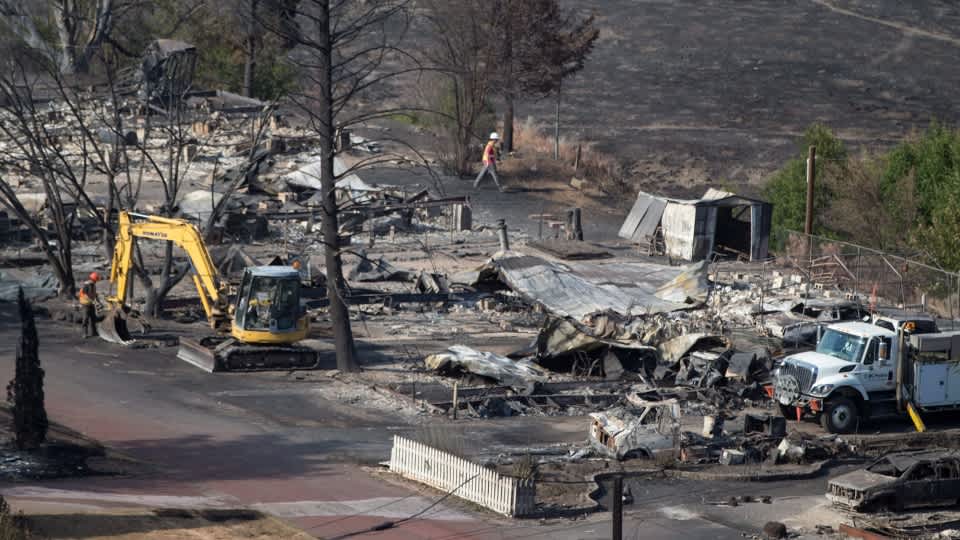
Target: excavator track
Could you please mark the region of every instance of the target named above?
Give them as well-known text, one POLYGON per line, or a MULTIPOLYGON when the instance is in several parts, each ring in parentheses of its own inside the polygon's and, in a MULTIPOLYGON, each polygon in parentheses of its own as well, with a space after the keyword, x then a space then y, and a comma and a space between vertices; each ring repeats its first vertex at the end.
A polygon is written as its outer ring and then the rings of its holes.
POLYGON ((293 345, 257 345, 243 344, 231 338, 207 337, 199 340, 181 338, 177 357, 208 372, 240 372, 263 371, 283 369, 317 369, 319 362, 319 356, 317 351, 308 347, 293 345))

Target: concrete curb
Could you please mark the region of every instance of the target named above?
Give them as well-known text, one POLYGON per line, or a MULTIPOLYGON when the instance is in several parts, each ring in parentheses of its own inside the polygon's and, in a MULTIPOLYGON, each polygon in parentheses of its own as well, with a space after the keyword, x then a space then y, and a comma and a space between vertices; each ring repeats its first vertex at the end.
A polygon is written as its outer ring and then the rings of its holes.
POLYGON ((591 513, 603 510, 597 500, 603 493, 601 482, 609 478, 622 475, 625 478, 655 474, 663 474, 664 470, 657 468, 625 471, 620 473, 602 472, 584 476, 586 480, 595 483, 595 488, 585 493, 582 493, 580 497, 583 501, 584 505, 575 509, 577 511, 581 511, 585 513, 591 513))
POLYGON ((750 466, 730 466, 731 472, 716 472, 700 470, 651 468, 631 470, 620 472, 601 472, 585 475, 583 479, 596 485, 591 489, 580 494, 580 506, 564 508, 561 515, 533 515, 516 519, 544 519, 568 517, 572 515, 585 515, 603 511, 597 499, 603 494, 602 481, 620 475, 626 478, 656 474, 669 478, 708 481, 728 481, 763 482, 808 479, 819 475, 830 466, 836 463, 832 458, 788 471, 767 471, 753 470, 749 472, 738 470, 750 466))
POLYGON ((833 459, 828 459, 800 468, 789 471, 761 470, 742 471, 736 469, 745 466, 730 466, 731 472, 720 472, 683 469, 667 469, 662 472, 668 477, 694 480, 715 481, 768 482, 772 481, 795 480, 811 478, 819 475, 829 466, 833 464, 833 459))
MULTIPOLYGON (((621 475, 627 478, 654 474, 658 474, 668 478, 672 478, 707 481, 728 481, 761 482, 805 479, 817 476, 834 463, 834 459, 820 461, 810 465, 788 471, 764 471, 754 470, 750 472, 735 470, 744 466, 730 466, 731 472, 718 472, 684 469, 665 469, 659 468, 641 469, 618 472, 602 472, 586 475, 583 479, 596 485, 593 489, 581 493, 580 497, 582 504, 576 507, 565 508, 563 514, 567 515, 576 514, 591 514, 603 510, 597 500, 603 493, 601 482, 615 476, 621 475)), ((545 516, 528 516, 542 518, 545 516)))

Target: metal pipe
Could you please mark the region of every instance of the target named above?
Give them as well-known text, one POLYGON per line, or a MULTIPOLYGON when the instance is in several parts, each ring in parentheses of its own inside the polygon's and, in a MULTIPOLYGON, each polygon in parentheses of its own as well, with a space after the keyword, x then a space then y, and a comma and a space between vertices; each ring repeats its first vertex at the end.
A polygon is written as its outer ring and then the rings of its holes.
POLYGON ((504 219, 498 219, 497 224, 498 234, 500 246, 501 251, 509 251, 510 247, 509 244, 509 240, 507 232, 507 226, 504 219))
POLYGON ((622 540, 623 519, 623 479, 622 475, 618 475, 613 478, 612 501, 612 533, 611 538, 614 540, 622 540))
POLYGON ((810 146, 808 152, 806 176, 807 187, 806 196, 806 206, 805 227, 804 232, 808 235, 813 234, 813 223, 814 203, 816 146, 810 146))
POLYGON ((904 361, 906 354, 905 348, 906 346, 905 334, 902 328, 898 328, 897 335, 898 343, 896 365, 896 401, 898 412, 904 412, 903 400, 904 398, 903 385, 903 372, 905 365, 904 361))

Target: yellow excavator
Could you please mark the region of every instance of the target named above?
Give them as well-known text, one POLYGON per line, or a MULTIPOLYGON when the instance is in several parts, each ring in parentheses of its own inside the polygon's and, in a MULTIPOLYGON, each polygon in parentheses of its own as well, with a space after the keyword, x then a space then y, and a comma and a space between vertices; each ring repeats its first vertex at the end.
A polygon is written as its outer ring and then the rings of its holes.
POLYGON ((129 343, 133 340, 127 327, 128 297, 130 289, 135 239, 171 241, 185 251, 192 266, 192 278, 208 321, 216 334, 197 340, 181 337, 178 357, 207 371, 245 371, 271 369, 307 369, 317 367, 318 357, 316 350, 297 344, 309 335, 309 317, 300 305, 301 276, 296 268, 289 266, 269 266, 247 267, 233 302, 228 300, 229 286, 220 276, 198 229, 188 221, 121 211, 118 218, 118 229, 110 276, 114 290, 106 298, 109 313, 98 326, 99 337, 111 342, 129 343))

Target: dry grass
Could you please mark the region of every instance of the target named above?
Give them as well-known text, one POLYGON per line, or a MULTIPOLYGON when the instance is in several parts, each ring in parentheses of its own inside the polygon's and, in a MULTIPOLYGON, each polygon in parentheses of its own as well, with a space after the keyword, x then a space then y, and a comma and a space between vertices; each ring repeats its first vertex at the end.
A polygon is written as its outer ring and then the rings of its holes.
POLYGON ((512 464, 510 475, 517 478, 526 479, 537 479, 539 470, 539 461, 530 454, 526 454, 512 464))
POLYGON ((0 540, 27 540, 33 537, 25 525, 23 516, 20 514, 14 515, 11 511, 9 506, 3 497, 0 495, 0 540))
POLYGON ((555 138, 547 127, 536 124, 530 116, 525 121, 516 123, 514 130, 514 143, 515 151, 511 159, 504 162, 503 167, 512 177, 520 180, 549 178, 567 181, 574 177, 584 179, 592 183, 605 193, 612 195, 620 195, 628 191, 624 167, 614 156, 597 151, 592 143, 578 143, 561 136, 559 143, 559 160, 555 159, 555 138), (580 147, 580 157, 579 168, 574 168, 578 146, 580 147))

